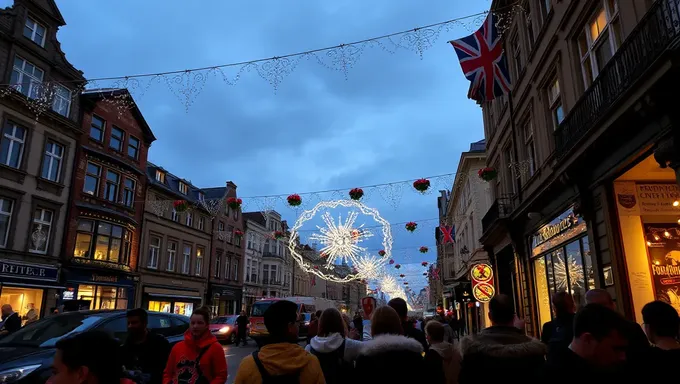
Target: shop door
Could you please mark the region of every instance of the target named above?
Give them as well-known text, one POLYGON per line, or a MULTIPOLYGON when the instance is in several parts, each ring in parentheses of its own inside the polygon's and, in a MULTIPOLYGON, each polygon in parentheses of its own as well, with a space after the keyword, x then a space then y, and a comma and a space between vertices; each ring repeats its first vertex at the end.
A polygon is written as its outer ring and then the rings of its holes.
POLYGON ((518 313, 520 300, 515 284, 518 278, 515 266, 514 254, 511 246, 507 246, 500 252, 496 255, 496 259, 497 268, 496 275, 498 279, 498 285, 499 293, 510 296, 513 300, 513 302, 516 313, 518 313))

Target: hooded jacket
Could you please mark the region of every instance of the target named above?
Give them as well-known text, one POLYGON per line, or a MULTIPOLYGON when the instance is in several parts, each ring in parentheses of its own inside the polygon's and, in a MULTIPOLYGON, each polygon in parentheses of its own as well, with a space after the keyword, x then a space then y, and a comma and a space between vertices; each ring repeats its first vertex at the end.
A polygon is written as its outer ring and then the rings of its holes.
POLYGON ((372 340, 364 342, 359 356, 356 361, 356 380, 357 384, 393 383, 411 383, 422 382, 425 366, 422 354, 422 346, 417 340, 400 335, 384 335, 375 336, 372 340))
POLYGON ((532 383, 537 382, 544 368, 547 347, 541 342, 526 335, 520 330, 511 326, 493 326, 483 330, 478 334, 465 337, 460 341, 460 351, 462 359, 459 380, 460 384, 479 383, 479 372, 484 372, 484 380, 488 382, 517 382, 532 383))
MULTIPOLYGON (((291 343, 276 343, 263 346, 258 353, 258 357, 264 368, 271 376, 295 374, 299 372, 299 377, 300 383, 311 384, 325 384, 325 380, 318 359, 314 356, 304 350, 301 346, 291 343)), ((252 356, 248 355, 242 361, 237 373, 234 384, 262 384, 262 378, 260 373, 252 356)))
POLYGON ((329 353, 335 351, 342 345, 343 341, 345 342, 344 357, 344 361, 351 362, 355 361, 358 356, 362 346, 361 342, 348 338, 344 338, 338 333, 333 333, 326 337, 316 336, 310 340, 310 344, 306 346, 305 350, 310 353, 313 348, 316 352, 323 353, 329 353))
POLYGON ((441 365, 439 369, 443 370, 444 376, 444 382, 447 384, 454 384, 458 383, 458 378, 460 370, 461 358, 460 353, 453 344, 446 342, 442 342, 431 345, 425 358, 427 361, 429 356, 435 353, 438 358, 437 360, 441 365))
POLYGON ((180 379, 184 382, 193 383, 198 379, 199 375, 195 368, 195 362, 201 350, 206 349, 199 362, 199 366, 202 374, 212 384, 224 384, 227 379, 227 364, 225 354, 222 347, 218 342, 215 336, 208 331, 199 339, 195 341, 189 329, 184 333, 184 340, 178 343, 172 348, 163 376, 163 384, 175 384, 179 383, 180 379))

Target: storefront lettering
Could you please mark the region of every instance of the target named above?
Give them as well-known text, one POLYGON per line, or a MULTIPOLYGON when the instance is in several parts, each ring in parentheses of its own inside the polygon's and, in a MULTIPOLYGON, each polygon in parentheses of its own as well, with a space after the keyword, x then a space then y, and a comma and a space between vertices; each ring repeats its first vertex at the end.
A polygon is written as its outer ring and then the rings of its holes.
POLYGON ((0 275, 12 277, 18 277, 43 280, 57 280, 58 268, 54 268, 21 264, 8 262, 4 262, 0 261, 0 275))
POLYGON ((535 235, 534 246, 538 245, 545 242, 569 229, 573 226, 574 222, 574 217, 570 215, 562 220, 558 223, 554 225, 548 225, 543 228, 535 235))
POLYGON ((652 269, 654 276, 680 276, 680 266, 672 265, 656 265, 652 264, 652 269))
POLYGON ((92 281, 97 282, 105 282, 114 283, 118 282, 118 278, 115 276, 105 276, 94 274, 92 276, 92 281))
POLYGON ((680 192, 677 185, 669 184, 642 184, 638 186, 638 194, 641 199, 676 199, 680 198, 680 192))

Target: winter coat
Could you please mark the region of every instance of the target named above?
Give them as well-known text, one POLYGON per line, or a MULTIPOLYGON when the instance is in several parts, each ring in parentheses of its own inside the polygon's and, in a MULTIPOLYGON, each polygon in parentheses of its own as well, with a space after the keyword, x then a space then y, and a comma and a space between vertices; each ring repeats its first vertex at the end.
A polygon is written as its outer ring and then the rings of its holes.
POLYGON ((458 350, 453 344, 446 342, 442 342, 431 345, 428 354, 436 353, 440 358, 442 368, 444 375, 444 382, 447 384, 457 384, 460 370, 461 360, 460 352, 458 350))
POLYGON ((541 334, 541 340, 548 348, 547 362, 551 362, 560 358, 560 355, 565 353, 569 346, 573 338, 573 323, 575 316, 574 314, 565 314, 545 323, 543 326, 541 334))
POLYGON ((121 348, 121 357, 126 370, 140 371, 151 376, 149 384, 158 384, 162 383, 164 370, 170 353, 170 345, 166 338, 161 335, 149 331, 143 343, 134 343, 129 337, 121 348))
POLYGON ((478 334, 465 337, 460 341, 460 351, 462 359, 459 380, 459 384, 477 384, 480 379, 480 373, 483 373, 485 382, 510 382, 537 383, 544 368, 547 347, 541 342, 526 335, 520 330, 511 326, 493 326, 483 330, 478 334))
MULTIPOLYGON (((264 368, 271 376, 284 375, 289 375, 299 373, 299 382, 307 384, 325 384, 325 380, 318 359, 314 356, 304 350, 301 346, 291 343, 275 343, 263 346, 258 353, 258 357, 264 368)), ((247 355, 241 362, 234 383, 237 384, 262 384, 262 377, 251 354, 247 355)))
POLYGON ((344 360, 348 362, 354 362, 358 356, 362 346, 361 342, 348 338, 344 338, 338 333, 333 333, 326 337, 315 336, 315 337, 311 339, 310 344, 306 346, 305 350, 310 353, 312 348, 317 352, 322 353, 329 353, 335 351, 342 345, 343 341, 345 342, 344 356, 344 360))
POLYGON ((202 374, 212 384, 224 384, 227 379, 227 364, 225 354, 222 347, 218 342, 215 336, 208 331, 199 339, 196 341, 188 329, 184 335, 184 340, 178 343, 173 347, 169 356, 163 376, 163 384, 177 384, 181 381, 184 382, 194 383, 199 376, 195 368, 194 363, 202 350, 205 350, 199 362, 199 366, 202 374))
POLYGON ((399 383, 418 383, 422 381, 425 367, 422 355, 423 350, 421 344, 416 340, 400 335, 377 335, 372 340, 364 342, 360 354, 356 361, 356 381, 352 384, 399 383))

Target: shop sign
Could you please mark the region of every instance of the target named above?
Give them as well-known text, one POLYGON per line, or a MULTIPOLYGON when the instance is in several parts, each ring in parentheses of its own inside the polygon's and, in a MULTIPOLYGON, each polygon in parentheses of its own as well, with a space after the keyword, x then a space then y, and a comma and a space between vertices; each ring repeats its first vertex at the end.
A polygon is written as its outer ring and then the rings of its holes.
POLYGON ((653 215, 678 215, 678 208, 673 206, 674 201, 680 200, 680 189, 678 185, 674 183, 662 184, 638 184, 633 181, 628 181, 624 182, 615 182, 614 186, 618 211, 619 215, 626 216, 653 215))
POLYGON ((46 266, 34 264, 5 261, 0 260, 0 276, 3 276, 16 278, 49 281, 57 281, 59 269, 58 267, 46 266))
MULTIPOLYGON (((570 230, 578 225, 580 220, 573 212, 573 208, 570 208, 546 225, 541 228, 533 235, 532 246, 534 248, 559 236, 569 232, 570 230)), ((566 241, 572 237, 565 238, 561 242, 566 241)))
POLYGON ((680 226, 676 224, 645 224, 644 228, 653 282, 655 299, 666 302, 671 305, 680 313, 680 226))
POLYGON ((242 294, 242 290, 240 289, 229 287, 223 286, 213 285, 213 295, 217 294, 218 295, 223 298, 237 298, 241 296, 242 294))
POLYGON ((70 269, 66 273, 66 280, 69 282, 81 282, 106 284, 118 286, 134 286, 135 282, 134 277, 129 275, 120 275, 80 270, 68 268, 70 269))
POLYGON ((80 264, 95 267, 124 271, 128 272, 132 270, 129 266, 120 264, 103 261, 99 260, 87 259, 80 257, 74 257, 70 260, 76 264, 80 264))
POLYGON ((96 282, 117 283, 118 281, 118 277, 116 276, 101 275, 97 274, 92 274, 92 276, 91 281, 96 282))
POLYGON ((472 291, 473 296, 477 301, 486 303, 490 301, 495 294, 495 289, 493 285, 493 270, 491 266, 484 263, 474 265, 471 269, 472 291))

